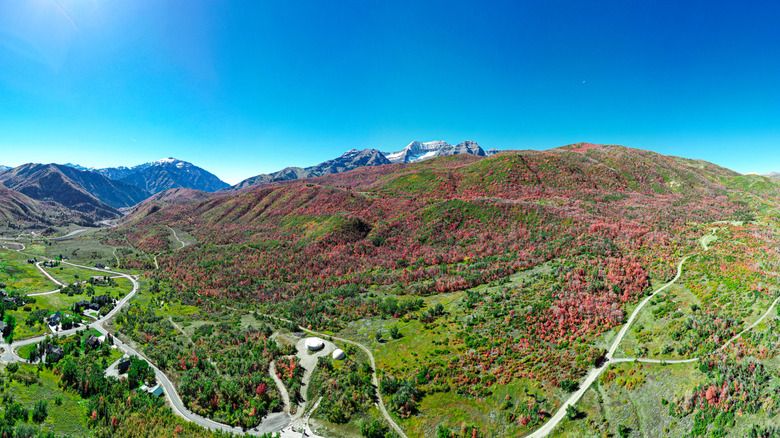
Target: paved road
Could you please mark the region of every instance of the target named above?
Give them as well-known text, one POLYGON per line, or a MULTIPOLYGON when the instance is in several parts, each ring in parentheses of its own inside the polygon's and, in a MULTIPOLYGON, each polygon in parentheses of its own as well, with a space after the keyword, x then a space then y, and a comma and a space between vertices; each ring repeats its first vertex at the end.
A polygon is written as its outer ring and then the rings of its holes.
MULTIPOLYGON (((168 378, 154 363, 141 353, 114 336, 114 345, 129 355, 135 355, 146 360, 154 370, 157 381, 163 388, 166 396, 176 414, 188 421, 193 422, 205 428, 240 434, 260 435, 280 431, 290 425, 290 418, 288 414, 282 413, 273 413, 268 415, 259 426, 251 430, 247 430, 222 424, 196 414, 187 409, 173 384, 168 378)), ((131 292, 117 302, 115 308, 102 318, 92 323, 76 328, 58 331, 57 336, 69 336, 86 327, 93 328, 105 336, 109 333, 102 324, 117 314, 132 298, 137 293, 139 286, 137 281, 132 275, 62 261, 61 263, 76 267, 118 276, 128 279, 133 285, 131 292)), ((0 341, 0 347, 3 351, 0 355, 0 360, 5 363, 26 361, 14 353, 17 348, 43 341, 47 336, 39 336, 17 341, 10 345, 0 341)), ((293 434, 283 431, 282 438, 299 438, 301 434, 293 434)))
POLYGON ((71 232, 63 236, 53 238, 49 238, 46 240, 54 240, 52 241, 63 240, 69 238, 82 232, 87 231, 86 229, 80 229, 72 231, 71 232))
POLYGON ((45 262, 44 261, 40 261, 35 264, 35 265, 39 271, 43 273, 49 280, 53 282, 58 286, 64 286, 64 284, 56 279, 50 273, 43 269, 41 265, 45 262))

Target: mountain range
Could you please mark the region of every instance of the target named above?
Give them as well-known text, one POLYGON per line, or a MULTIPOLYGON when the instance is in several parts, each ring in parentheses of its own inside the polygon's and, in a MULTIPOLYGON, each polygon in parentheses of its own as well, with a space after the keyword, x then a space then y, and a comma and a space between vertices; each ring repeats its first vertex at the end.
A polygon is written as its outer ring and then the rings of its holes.
POLYGON ((56 164, 34 164, 30 163, 0 172, 0 182, 6 187, 40 201, 57 203, 67 208, 91 215, 98 219, 112 218, 119 215, 118 209, 134 205, 150 196, 149 192, 130 184, 108 178, 93 172, 82 171, 68 166, 56 164))
POLYGON ((397 152, 383 153, 376 149, 350 150, 338 157, 310 167, 289 167, 273 173, 257 175, 231 187, 209 172, 190 163, 172 157, 131 167, 90 168, 75 164, 26 164, 14 168, 0 167, 0 180, 5 190, 0 193, 0 199, 9 222, 16 218, 23 222, 44 222, 43 217, 57 217, 82 223, 117 217, 147 199, 143 209, 154 210, 161 206, 208 199, 210 193, 240 190, 260 184, 317 177, 346 172, 357 168, 420 162, 434 157, 465 154, 483 157, 498 153, 494 148, 486 152, 475 142, 467 141, 454 146, 442 141, 424 142, 414 141, 397 152))
POLYGON ((134 185, 147 191, 153 195, 168 189, 181 187, 208 192, 214 192, 230 186, 211 173, 188 162, 169 157, 164 159, 131 167, 122 166, 118 167, 95 169, 69 163, 65 165, 81 170, 94 172, 111 179, 117 180, 134 185))
POLYGON ((496 154, 498 149, 491 149, 491 153, 487 154, 475 141, 465 141, 455 146, 443 141, 422 142, 415 140, 401 150, 394 152, 381 152, 377 149, 349 150, 339 157, 307 168, 289 167, 273 173, 258 175, 244 180, 233 186, 228 190, 239 190, 259 184, 308 178, 344 172, 360 167, 385 165, 390 164, 418 162, 436 157, 460 154, 469 154, 479 156, 486 156, 496 154))
POLYGON ((326 161, 315 166, 305 168, 295 167, 289 167, 273 173, 259 175, 247 179, 231 187, 230 190, 237 190, 263 183, 282 181, 306 178, 348 171, 358 167, 383 165, 391 163, 382 152, 375 149, 365 149, 361 150, 353 149, 346 152, 340 157, 326 161))
POLYGON ((384 153, 385 157, 392 163, 408 163, 421 161, 440 156, 444 156, 460 154, 470 154, 480 156, 486 156, 485 152, 476 142, 470 141, 465 141, 455 146, 449 144, 443 141, 422 142, 418 141, 413 141, 400 151, 384 153))

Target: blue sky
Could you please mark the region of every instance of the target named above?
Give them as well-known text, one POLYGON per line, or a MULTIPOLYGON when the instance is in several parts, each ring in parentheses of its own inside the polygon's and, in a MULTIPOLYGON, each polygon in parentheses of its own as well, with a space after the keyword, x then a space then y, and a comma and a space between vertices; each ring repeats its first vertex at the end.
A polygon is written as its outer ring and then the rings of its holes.
POLYGON ((173 155, 205 168, 229 182, 292 165, 313 165, 353 148, 400 149, 412 140, 476 141, 485 148, 543 149, 581 141, 618 144, 711 161, 741 172, 780 170, 780 25, 780 6, 776 2, 674 1, 392 1, 224 1, 0 0, 0 164, 17 165, 27 162, 70 162, 99 167, 137 164, 173 155))

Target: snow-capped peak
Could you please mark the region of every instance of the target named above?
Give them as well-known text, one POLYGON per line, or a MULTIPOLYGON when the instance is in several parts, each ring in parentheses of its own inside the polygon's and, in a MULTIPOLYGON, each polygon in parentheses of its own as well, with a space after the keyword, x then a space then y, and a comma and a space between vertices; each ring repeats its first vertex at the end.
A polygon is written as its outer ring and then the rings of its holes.
POLYGON ((80 165, 71 163, 67 163, 64 165, 70 167, 83 171, 93 171, 96 169, 93 167, 87 167, 80 165))
POLYGON ((181 161, 169 156, 168 158, 163 158, 152 163, 154 164, 168 164, 177 162, 181 161))
POLYGON ((348 157, 353 156, 359 153, 359 151, 358 150, 353 148, 345 152, 342 156, 344 157, 348 157))
POLYGON ((394 163, 398 163, 403 162, 407 163, 420 161, 443 155, 451 155, 465 153, 484 156, 484 152, 475 142, 467 141, 455 146, 453 146, 444 141, 439 140, 429 142, 413 141, 401 150, 396 152, 384 153, 387 159, 394 163))

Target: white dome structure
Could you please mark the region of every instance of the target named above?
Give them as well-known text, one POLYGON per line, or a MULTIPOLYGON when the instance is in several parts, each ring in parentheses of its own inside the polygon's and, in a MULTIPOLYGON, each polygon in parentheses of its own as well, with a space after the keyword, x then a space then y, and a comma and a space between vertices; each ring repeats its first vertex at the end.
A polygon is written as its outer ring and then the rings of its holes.
POLYGON ((345 352, 341 349, 337 349, 333 351, 332 355, 333 359, 338 360, 343 360, 347 357, 346 356, 345 352))
POLYGON ((317 351, 322 349, 325 345, 323 340, 317 337, 310 337, 312 338, 307 338, 305 343, 308 350, 311 351, 317 351))

